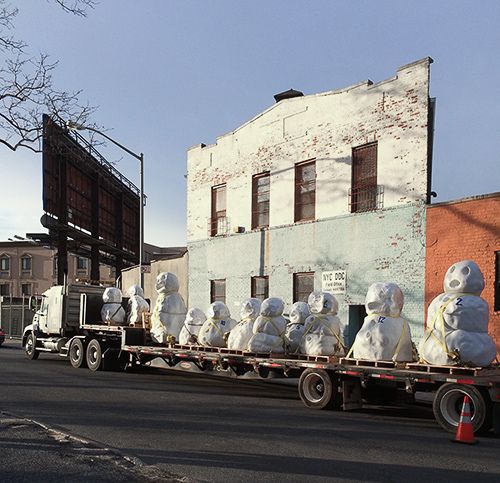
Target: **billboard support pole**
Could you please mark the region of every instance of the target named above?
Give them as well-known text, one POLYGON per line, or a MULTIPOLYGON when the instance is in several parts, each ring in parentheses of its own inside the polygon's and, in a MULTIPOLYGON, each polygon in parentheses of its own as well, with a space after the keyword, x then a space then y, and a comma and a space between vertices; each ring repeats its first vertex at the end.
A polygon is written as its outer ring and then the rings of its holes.
POLYGON ((139 282, 140 286, 144 291, 144 275, 143 271, 144 253, 144 157, 143 153, 140 153, 139 162, 140 160, 140 229, 139 244, 140 242, 139 251, 139 282))

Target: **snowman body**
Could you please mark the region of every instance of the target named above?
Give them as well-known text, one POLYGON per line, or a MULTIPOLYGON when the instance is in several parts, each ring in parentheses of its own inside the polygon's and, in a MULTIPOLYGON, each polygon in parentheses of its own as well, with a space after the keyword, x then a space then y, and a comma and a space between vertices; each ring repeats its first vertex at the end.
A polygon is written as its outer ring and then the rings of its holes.
POLYGON ((124 325, 126 317, 125 311, 122 306, 122 293, 119 288, 109 287, 105 289, 102 297, 103 301, 103 305, 101 309, 101 320, 106 323, 117 326, 124 325))
POLYGON ((144 293, 141 287, 137 285, 132 285, 128 290, 129 299, 128 304, 128 313, 127 320, 128 324, 138 325, 142 323, 142 317, 143 313, 149 312, 149 305, 144 298, 144 293))
POLYGON ((200 345, 212 347, 226 347, 227 334, 236 326, 236 321, 231 318, 229 310, 223 302, 213 302, 210 306, 207 312, 208 317, 201 327, 198 336, 198 341, 200 345))
POLYGON ((241 320, 230 332, 227 342, 227 347, 232 350, 239 350, 243 351, 247 350, 249 342, 253 335, 253 325, 260 312, 261 301, 255 298, 248 298, 242 305, 240 312, 241 320))
POLYGON ((283 300, 276 298, 269 298, 264 300, 261 306, 260 314, 254 322, 253 333, 248 345, 248 351, 258 353, 285 353, 285 347, 284 339, 287 322, 283 316, 284 304, 283 300))
POLYGON ((196 308, 192 308, 187 312, 185 320, 179 336, 179 344, 184 345, 197 344, 199 332, 203 324, 206 320, 206 316, 200 309, 196 308))
POLYGON ((300 343, 304 334, 305 328, 304 324, 310 313, 309 305, 305 302, 298 301, 293 304, 289 315, 289 321, 286 328, 285 337, 286 352, 290 354, 295 354, 300 352, 300 343))

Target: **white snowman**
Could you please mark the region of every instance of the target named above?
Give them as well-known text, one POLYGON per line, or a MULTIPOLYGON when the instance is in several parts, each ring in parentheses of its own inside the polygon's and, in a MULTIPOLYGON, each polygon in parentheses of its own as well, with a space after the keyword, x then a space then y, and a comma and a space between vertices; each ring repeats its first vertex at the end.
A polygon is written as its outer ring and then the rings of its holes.
POLYGON ((425 333, 419 347, 419 354, 424 362, 437 365, 449 365, 462 364, 480 367, 487 367, 496 358, 496 345, 488 333, 489 309, 487 302, 480 297, 481 293, 485 286, 484 277, 479 267, 474 261, 464 260, 452 265, 446 273, 444 280, 444 292, 436 297, 429 306, 425 333))
POLYGON ((187 310, 182 296, 178 292, 179 288, 179 284, 176 274, 169 272, 163 272, 158 275, 156 281, 156 288, 158 295, 151 319, 151 336, 154 341, 163 344, 168 342, 169 338, 174 337, 177 341, 184 322, 187 310))
POLYGON ((253 335, 248 344, 248 349, 250 352, 263 353, 284 353, 285 349, 284 339, 287 322, 283 316, 284 304, 282 298, 266 298, 262 303, 259 316, 255 321, 253 328, 253 335))
POLYGON ((183 345, 196 344, 198 343, 198 335, 201 328, 206 319, 204 312, 198 308, 191 308, 186 315, 185 321, 180 333, 179 338, 179 343, 183 345))
POLYGON ((230 331, 227 343, 227 347, 232 350, 240 350, 244 351, 247 350, 249 342, 253 334, 253 325, 260 312, 261 302, 259 299, 254 298, 250 298, 242 303, 240 311, 241 321, 230 331))
POLYGON ((129 296, 128 307, 128 313, 127 320, 128 324, 134 324, 132 325, 142 324, 142 314, 149 312, 149 306, 148 302, 144 299, 144 293, 142 289, 139 285, 132 285, 127 292, 129 296))
POLYGON ((236 321, 231 318, 229 308, 222 302, 218 301, 211 304, 207 312, 208 317, 200 329, 198 336, 198 341, 200 345, 214 347, 226 347, 226 343, 227 333, 231 331, 236 325, 236 321))
POLYGON ((104 303, 101 309, 101 320, 111 325, 119 326, 124 324, 126 316, 125 311, 121 304, 122 302, 122 293, 120 289, 112 287, 105 288, 102 298, 104 303))
POLYGON ((345 355, 343 343, 341 338, 340 321, 337 315, 338 311, 338 302, 332 294, 325 292, 313 291, 308 298, 308 304, 310 308, 311 315, 306 319, 304 326, 304 333, 300 341, 300 352, 309 355, 345 355))
POLYGON ((404 303, 404 296, 399 286, 393 283, 378 282, 371 285, 368 290, 365 301, 365 308, 367 313, 363 325, 357 334, 351 350, 353 358, 377 361, 388 361, 409 362, 413 361, 413 348, 410 329, 408 322, 400 316, 404 303))
POLYGON ((310 313, 309 305, 305 302, 300 301, 294 303, 291 308, 289 316, 289 321, 286 328, 285 336, 286 352, 290 354, 297 354, 300 350, 300 342, 304 334, 305 328, 304 324, 310 313))

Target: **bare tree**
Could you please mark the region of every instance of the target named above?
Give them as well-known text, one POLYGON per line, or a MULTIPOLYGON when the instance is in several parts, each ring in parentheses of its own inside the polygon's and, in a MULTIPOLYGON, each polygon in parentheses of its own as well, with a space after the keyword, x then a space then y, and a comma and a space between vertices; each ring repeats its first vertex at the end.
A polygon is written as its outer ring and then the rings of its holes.
MULTIPOLYGON (((47 54, 41 54, 37 57, 31 57, 26 53, 28 46, 13 35, 15 17, 18 13, 18 9, 10 5, 7 0, 0 0, 0 143, 14 151, 22 147, 37 152, 41 150, 42 122, 42 114, 47 113, 55 120, 63 121, 71 119, 79 124, 88 124, 90 115, 96 110, 88 105, 82 105, 79 100, 80 91, 60 91, 54 86, 52 74, 58 62, 49 62, 47 54)), ((84 17, 89 9, 95 6, 95 0, 52 0, 68 13, 84 17)))

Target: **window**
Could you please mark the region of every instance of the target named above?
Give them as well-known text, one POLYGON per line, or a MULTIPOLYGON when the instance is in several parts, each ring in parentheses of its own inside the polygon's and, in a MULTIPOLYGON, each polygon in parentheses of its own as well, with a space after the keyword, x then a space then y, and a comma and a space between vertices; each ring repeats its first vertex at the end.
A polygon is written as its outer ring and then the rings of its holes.
POLYGON ((252 229, 258 228, 269 227, 270 194, 270 173, 263 173, 258 175, 253 176, 252 181, 252 229))
POLYGON ((350 212, 362 212, 371 211, 377 209, 380 200, 378 200, 379 191, 377 185, 377 142, 358 147, 352 149, 352 184, 350 192, 350 212))
POLYGON ((56 276, 57 276, 58 268, 58 260, 57 256, 54 256, 53 261, 53 275, 56 276))
POLYGON ((24 295, 32 295, 32 285, 30 284, 22 284, 21 287, 21 294, 24 295))
POLYGON ((0 284, 0 296, 9 296, 10 294, 10 288, 9 284, 0 284))
POLYGON ((31 256, 27 255, 23 255, 21 258, 21 268, 22 272, 31 272, 32 268, 32 260, 31 256))
POLYGON ((495 254, 496 259, 495 275, 494 298, 494 310, 496 311, 500 311, 500 251, 496 251, 495 254))
POLYGON ((306 272, 302 273, 297 273, 293 275, 293 302, 300 301, 307 302, 309 297, 310 293, 314 291, 314 272, 306 272))
POLYGON ((212 188, 212 197, 211 201, 212 205, 211 209, 210 236, 215 236, 219 234, 227 233, 228 229, 227 227, 226 208, 226 184, 215 187, 212 188))
POLYGON ((88 259, 83 257, 78 257, 76 258, 77 270, 80 271, 87 271, 88 265, 88 259))
POLYGON ((251 297, 256 298, 263 300, 269 297, 269 280, 268 276, 257 276, 251 278, 251 297))
POLYGON ((6 272, 10 271, 10 258, 6 255, 2 255, 0 258, 0 271, 4 271, 6 272))
POLYGON ((313 220, 315 217, 316 181, 316 169, 315 160, 297 164, 295 168, 295 221, 313 220))
POLYGON ((217 301, 226 302, 226 279, 218 279, 216 280, 211 280, 210 295, 211 303, 217 301))

